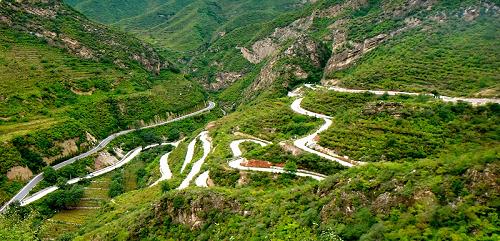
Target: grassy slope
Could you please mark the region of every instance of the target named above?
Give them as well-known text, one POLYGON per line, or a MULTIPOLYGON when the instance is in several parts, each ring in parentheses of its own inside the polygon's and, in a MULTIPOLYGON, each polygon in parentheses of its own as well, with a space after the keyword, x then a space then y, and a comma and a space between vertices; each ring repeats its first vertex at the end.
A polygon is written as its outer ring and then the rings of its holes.
MULTIPOLYGON (((2 13, 13 21, 18 20, 20 25, 0 25, 0 97, 3 101, 0 105, 0 152, 3 157, 0 166, 0 201, 5 201, 20 188, 20 183, 8 181, 4 174, 13 166, 27 166, 36 174, 47 164, 41 159, 57 156, 62 152, 60 143, 72 138, 76 139, 77 152, 82 152, 88 149, 90 144, 86 136, 86 132, 101 140, 113 132, 192 111, 201 107, 206 97, 200 86, 185 79, 182 75, 164 71, 156 75, 149 72, 142 66, 129 58, 134 54, 148 56, 155 53, 137 40, 127 35, 110 31, 100 35, 89 34, 85 29, 91 26, 100 31, 106 29, 89 21, 66 6, 62 5, 57 8, 50 4, 40 3, 38 7, 42 9, 60 9, 59 16, 54 19, 38 16, 22 17, 26 14, 11 8, 1 8, 2 13), (75 39, 89 48, 101 50, 99 58, 88 60, 77 57, 73 52, 62 46, 56 41, 47 41, 28 33, 27 26, 32 26, 29 21, 34 21, 40 27, 49 31, 59 27, 58 33, 75 39), (125 65, 121 67, 112 63, 115 59, 120 61, 125 65)), ((69 157, 58 156, 56 162, 69 157)), ((11 6, 9 2, 2 2, 2 6, 11 6)), ((23 3, 18 6, 26 7, 23 3)))
MULTIPOLYGON (((170 191, 161 197, 148 192, 130 193, 122 197, 126 200, 137 200, 148 197, 156 203, 153 208, 144 200, 138 205, 101 214, 83 228, 83 234, 77 240, 109 238, 108 234, 117 233, 133 239, 145 239, 161 236, 177 239, 201 238, 247 240, 253 238, 285 240, 331 240, 340 237, 344 240, 367 240, 380 239, 389 240, 412 239, 423 240, 452 238, 493 240, 498 237, 497 218, 494 211, 499 192, 494 180, 498 175, 498 141, 494 133, 499 132, 489 122, 495 122, 498 117, 498 106, 474 108, 464 105, 444 105, 425 98, 411 98, 393 97, 385 99, 369 95, 337 95, 330 92, 309 94, 303 105, 310 109, 336 116, 334 126, 344 117, 345 121, 356 121, 363 116, 358 113, 367 103, 388 102, 402 102, 403 122, 397 132, 386 131, 385 134, 356 139, 338 139, 337 143, 359 147, 358 152, 370 155, 377 150, 377 145, 367 149, 362 146, 374 142, 386 142, 386 135, 404 135, 408 132, 429 132, 425 126, 426 121, 437 121, 438 125, 432 131, 442 132, 440 123, 455 127, 456 132, 436 154, 411 159, 403 157, 396 162, 380 162, 345 170, 337 170, 325 181, 319 184, 308 179, 291 181, 282 176, 274 177, 268 174, 247 174, 248 184, 236 184, 240 176, 239 172, 228 169, 224 166, 231 156, 228 150, 229 142, 236 137, 229 133, 237 130, 276 142, 293 137, 293 132, 285 128, 275 132, 264 126, 287 126, 276 113, 289 110, 289 101, 262 102, 242 109, 214 123, 210 129, 214 148, 207 161, 211 178, 219 187, 204 190, 193 188, 183 191, 170 191), (192 229, 178 222, 179 217, 190 216, 195 205, 196 215, 205 221, 199 228, 192 229), (422 120, 413 113, 427 112, 434 118, 422 120), (347 118, 345 112, 359 114, 347 118), (114 220, 112 225, 106 225, 104 220, 114 220), (439 114, 432 113, 436 108, 441 108, 439 114), (466 141, 458 141, 462 135, 466 136, 466 141), (311 100, 318 100, 320 104, 313 105, 311 100), (130 214, 123 214, 124 210, 129 210, 130 214), (250 121, 257 117, 261 121, 250 121), (442 118, 450 118, 443 123, 442 118)), ((373 121, 393 124, 391 113, 386 110, 372 116, 362 123, 373 121)), ((289 126, 297 125, 296 130, 304 130, 305 125, 292 113, 292 119, 284 122, 289 126)), ((173 165, 180 165, 185 148, 172 156, 173 165)), ((354 135, 363 137, 364 127, 357 125, 354 135)), ((423 138, 418 138, 409 144, 426 146, 423 138)), ((331 134, 335 128, 323 134, 322 138, 331 134)), ((244 147, 259 151, 259 147, 244 147)), ((439 139, 446 138, 450 135, 443 134, 439 139)), ((382 150, 387 152, 399 149, 382 150)))
POLYGON ((338 79, 343 86, 370 89, 395 89, 419 92, 428 92, 436 90, 443 94, 469 96, 481 92, 485 96, 498 97, 499 89, 499 78, 498 71, 500 62, 497 45, 500 36, 495 30, 499 25, 498 18, 490 16, 484 16, 470 23, 463 20, 451 19, 444 23, 434 23, 432 27, 425 31, 412 31, 387 43, 368 54, 360 60, 358 64, 346 70, 335 73, 328 77, 338 79))
POLYGON ((181 1, 165 1, 161 4, 156 1, 128 1, 103 5, 97 1, 77 1, 73 0, 67 2, 83 13, 98 21, 105 23, 111 23, 132 32, 137 33, 139 37, 152 41, 158 46, 170 48, 179 51, 194 51, 217 36, 219 32, 229 30, 258 22, 268 21, 278 14, 293 8, 298 1, 285 0, 264 2, 255 0, 233 1, 219 1, 215 2, 203 0, 181 1), (103 12, 107 12, 111 9, 116 9, 117 14, 100 14, 103 12))
POLYGON ((491 146, 498 144, 499 127, 495 124, 500 120, 498 105, 492 105, 475 108, 466 104, 445 104, 430 97, 417 97, 399 96, 393 97, 362 94, 343 94, 330 91, 321 92, 313 92, 305 100, 303 104, 304 108, 329 115, 334 117, 334 124, 326 131, 320 134, 321 139, 319 143, 325 147, 332 149, 341 155, 346 155, 356 160, 373 162, 384 161, 393 161, 402 162, 425 158, 433 158, 438 157, 449 149, 459 144, 473 144, 491 146))

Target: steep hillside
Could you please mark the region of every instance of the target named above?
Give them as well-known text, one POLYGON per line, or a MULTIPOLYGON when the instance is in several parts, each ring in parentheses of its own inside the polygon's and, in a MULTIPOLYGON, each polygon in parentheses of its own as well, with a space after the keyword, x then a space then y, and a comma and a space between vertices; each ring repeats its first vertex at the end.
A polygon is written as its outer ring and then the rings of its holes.
POLYGON ((172 51, 191 52, 199 49, 203 50, 215 39, 236 28, 251 24, 266 22, 287 11, 301 7, 303 1, 296 0, 262 1, 251 0, 237 1, 222 1, 200 0, 176 1, 166 0, 160 1, 156 0, 144 1, 135 0, 127 1, 109 1, 105 2, 90 0, 68 0, 67 2, 96 21, 113 25, 133 33, 158 47, 166 48, 172 51))
POLYGON ((209 125, 213 148, 204 167, 210 172, 210 179, 214 186, 207 189, 195 187, 185 190, 172 190, 185 174, 179 173, 178 168, 183 162, 186 148, 177 149, 170 155, 174 178, 168 181, 163 196, 159 195, 160 190, 148 188, 125 194, 86 224, 74 240, 109 239, 118 232, 124 239, 140 240, 158 237, 168 237, 174 239, 245 240, 256 239, 297 240, 398 240, 405 239, 428 240, 450 239, 467 240, 494 240, 498 237, 496 224, 495 203, 500 191, 495 181, 498 177, 498 126, 493 124, 500 118, 497 105, 474 107, 464 104, 449 104, 430 98, 403 96, 392 97, 363 94, 340 94, 333 92, 306 92, 304 108, 326 114, 334 113, 334 127, 320 136, 320 143, 350 157, 371 163, 348 169, 333 165, 331 161, 311 156, 293 147, 294 136, 303 136, 320 123, 290 112, 291 99, 285 98, 245 107, 209 125), (331 175, 322 182, 286 175, 233 170, 227 164, 231 159, 229 143, 242 138, 260 138, 277 144, 267 147, 244 145, 248 158, 273 162, 295 162, 299 167, 331 175))
POLYGON ((187 80, 182 75, 170 72, 170 64, 164 60, 149 46, 126 34, 113 31, 108 28, 90 21, 60 1, 1 1, 0 6, 0 87, 0 152, 3 157, 0 164, 0 202, 4 202, 20 188, 21 184, 40 171, 46 165, 54 164, 89 149, 97 141, 116 131, 142 125, 195 109, 202 105, 205 98, 203 91, 198 85, 187 80), (184 95, 190 98, 178 98, 184 95))
POLYGON ((492 3, 468 1, 345 1, 340 4, 320 1, 312 6, 309 14, 283 27, 277 28, 267 35, 251 42, 232 41, 230 47, 216 48, 224 39, 215 42, 204 57, 209 61, 213 61, 209 68, 192 65, 201 68, 192 74, 197 75, 216 71, 213 79, 206 79, 213 86, 221 87, 236 82, 237 90, 232 86, 220 97, 230 102, 238 101, 230 98, 233 92, 255 93, 260 94, 261 86, 274 86, 283 94, 283 87, 289 90, 296 84, 302 82, 314 82, 358 88, 370 88, 442 93, 454 96, 486 96, 493 97, 498 95, 498 51, 496 47, 499 37, 495 30, 499 24, 498 20, 499 8, 492 3), (215 49, 233 49, 239 45, 241 52, 223 55, 215 49), (329 61, 314 68, 309 67, 321 56, 326 57, 329 61), (314 46, 326 46, 330 52, 322 55, 314 46), (294 46, 309 46, 306 50, 298 51, 294 50, 294 46), (297 56, 301 61, 293 61, 297 56))
POLYGON ((492 97, 498 95, 498 49, 495 44, 499 38, 495 31, 499 24, 498 19, 499 9, 494 2, 468 1, 422 1, 357 0, 341 1, 324 0, 314 1, 269 1, 264 4, 253 1, 195 1, 168 1, 161 4, 157 1, 140 2, 128 1, 122 4, 110 4, 105 7, 97 1, 71 1, 79 10, 103 22, 114 24, 147 40, 164 50, 167 57, 178 56, 184 70, 210 90, 217 91, 231 87, 221 95, 221 100, 229 106, 242 101, 232 98, 243 94, 250 99, 260 92, 260 87, 267 87, 276 82, 276 86, 292 87, 301 82, 320 82, 362 88, 372 88, 431 92, 436 91, 447 95, 492 97), (99 13, 105 8, 117 7, 121 20, 110 21, 111 17, 99 13), (140 16, 136 10, 129 10, 131 5, 147 13, 140 16), (289 49, 309 45, 308 50, 289 49), (187 51, 188 53, 177 55, 171 51, 187 51), (464 66, 459 63, 465 59, 471 64, 464 66), (280 80, 294 78, 284 83, 280 80))
POLYGON ((44 1, 40 0, 36 1, 9 1, 1 2, 0 12, 2 16, 0 23, 4 26, 37 36, 38 38, 43 39, 53 46, 57 46, 65 49, 85 59, 89 59, 100 60, 106 62, 110 62, 122 67, 131 66, 134 62, 149 70, 157 73, 162 69, 169 66, 168 62, 159 57, 155 51, 151 48, 137 40, 125 34, 114 31, 104 26, 89 21, 83 16, 67 6, 60 1, 44 1))
MULTIPOLYGON (((36 239, 41 234, 66 240, 356 240, 498 240, 500 232, 498 214, 500 195, 500 98, 500 88, 498 34, 500 7, 498 1, 468 0, 300 0, 260 1, 256 0, 122 1, 66 0, 70 4, 95 20, 126 31, 154 45, 162 55, 180 62, 182 74, 164 70, 153 76, 145 67, 132 64, 124 68, 112 62, 93 59, 83 61, 73 52, 47 45, 28 33, 6 28, 4 41, 20 47, 3 46, 6 66, 34 72, 31 76, 20 75, 33 91, 19 97, 8 86, 3 88, 12 107, 32 114, 38 106, 50 106, 47 111, 29 117, 25 124, 21 116, 3 120, 16 130, 58 121, 49 128, 14 138, 1 147, 0 154, 6 156, 4 172, 26 174, 26 169, 40 171, 48 163, 53 163, 87 149, 93 139, 102 139, 114 131, 156 122, 200 108, 208 95, 218 106, 209 113, 154 128, 132 132, 114 139, 100 152, 77 162, 40 183, 31 193, 55 185, 60 189, 26 206, 12 205, 5 216, 0 215, 0 237, 7 239, 36 239), (93 184, 84 181, 76 185, 65 184, 67 179, 89 173, 102 164, 102 157, 118 159, 130 150, 139 150, 138 155, 110 174, 109 201, 105 200, 79 219, 78 228, 54 225, 50 218, 59 219, 80 203, 86 204, 83 188, 93 184), (49 66, 39 57, 14 58, 21 51, 38 52, 61 67, 49 66), (50 89, 36 81, 35 75, 47 82, 54 78, 64 85, 50 89), (93 77, 80 73, 83 69, 92 71, 93 77), (70 76, 81 76, 82 81, 75 81, 70 76), (74 99, 55 93, 69 93, 74 99), (69 230, 49 232, 57 228, 69 230), (1 227, 13 227, 5 232, 1 227)), ((19 183, 5 181, 3 189, 6 197, 19 188, 19 183)), ((13 117, 19 112, 4 106, 13 117)))

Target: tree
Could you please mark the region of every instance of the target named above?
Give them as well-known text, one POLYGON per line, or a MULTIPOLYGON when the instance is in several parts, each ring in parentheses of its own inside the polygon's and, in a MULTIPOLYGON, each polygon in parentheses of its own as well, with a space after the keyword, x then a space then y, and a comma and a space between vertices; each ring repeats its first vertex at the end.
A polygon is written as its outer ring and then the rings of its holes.
POLYGON ((162 182, 161 186, 161 190, 164 194, 165 193, 171 190, 171 187, 169 183, 167 182, 169 181, 164 181, 166 182, 162 182))
POLYGON ((434 95, 434 98, 439 98, 440 96, 439 92, 436 90, 432 90, 431 93, 432 94, 434 95))
POLYGON ((46 166, 43 170, 43 176, 46 182, 53 185, 54 183, 55 185, 58 179, 58 174, 54 168, 50 166, 46 166))
POLYGON ((294 161, 287 161, 284 167, 284 169, 287 173, 291 174, 295 174, 296 173, 298 168, 297 165, 294 161))
POLYGON ((125 189, 124 184, 125 186, 123 174, 124 173, 120 172, 118 173, 112 177, 112 181, 111 181, 108 193, 111 198, 115 197, 125 192, 125 189))

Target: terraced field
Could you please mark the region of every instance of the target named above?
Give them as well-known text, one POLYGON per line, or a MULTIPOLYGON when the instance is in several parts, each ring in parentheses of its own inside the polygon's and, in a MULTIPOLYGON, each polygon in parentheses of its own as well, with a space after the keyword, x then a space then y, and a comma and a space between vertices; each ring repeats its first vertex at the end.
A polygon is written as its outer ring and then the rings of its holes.
POLYGON ((89 186, 85 188, 84 196, 77 205, 68 210, 64 210, 57 213, 52 217, 44 222, 41 232, 42 239, 47 240, 52 240, 57 238, 64 234, 64 233, 73 232, 79 229, 82 224, 84 224, 86 220, 96 214, 101 207, 102 203, 110 200, 108 193, 112 174, 110 172, 109 174, 102 176, 91 182, 89 186))

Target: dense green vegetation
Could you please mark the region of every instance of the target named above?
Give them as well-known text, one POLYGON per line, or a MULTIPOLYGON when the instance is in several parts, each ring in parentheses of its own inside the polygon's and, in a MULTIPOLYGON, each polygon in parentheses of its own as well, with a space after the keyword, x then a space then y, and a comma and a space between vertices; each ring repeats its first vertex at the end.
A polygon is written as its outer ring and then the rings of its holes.
MULTIPOLYGON (((114 206, 111 212, 104 212, 84 229, 86 234, 79 239, 99 238, 106 239, 110 233, 120 233, 124 238, 145 239, 157 236, 166 236, 175 239, 189 239, 204 237, 218 239, 231 238, 237 240, 246 240, 252 238, 273 238, 279 240, 333 240, 332 237, 339 237, 345 240, 369 240, 378 239, 389 240, 412 239, 424 240, 435 239, 477 239, 494 240, 498 238, 496 225, 497 216, 491 206, 499 194, 485 194, 483 190, 492 190, 494 184, 485 176, 492 175, 499 168, 495 160, 495 151, 476 146, 470 146, 466 149, 461 149, 439 159, 413 162, 378 164, 352 169, 335 175, 322 184, 310 184, 300 187, 294 186, 289 188, 257 190, 251 188, 229 189, 217 188, 206 190, 194 189, 182 192, 168 192, 154 209, 147 202, 139 203, 139 193, 131 194, 123 198, 122 202, 129 207, 114 206), (187 224, 179 224, 179 215, 191 215, 192 207, 198 207, 202 210, 194 213, 203 220, 203 224, 192 230, 187 224), (135 200, 134 206, 126 204, 126 200, 135 200), (111 225, 106 225, 104 220, 113 220, 111 225), (128 215, 123 214, 124 210, 130 211, 128 215), (244 215, 243 210, 252 210, 244 215), (138 220, 151 220, 146 223, 138 220), (474 155, 466 153, 473 150, 474 155)), ((142 197, 152 194, 140 193, 142 197)))
MULTIPOLYGON (((3 18, 0 22, 0 115, 0 152, 3 157, 0 164, 0 202, 4 202, 20 188, 20 180, 8 180, 4 175, 15 166, 27 167, 35 174, 41 172, 45 166, 55 164, 77 154, 85 151, 95 144, 95 140, 100 140, 115 132, 174 117, 204 107, 205 96, 204 91, 198 84, 185 79, 183 75, 165 70, 155 73, 149 72, 151 65, 155 65, 155 71, 160 71, 165 65, 152 49, 126 34, 115 32, 92 22, 60 2, 40 3, 34 4, 22 2, 2 1, 0 9, 3 18), (82 56, 83 46, 94 53, 91 57, 82 56), (78 41, 78 49, 74 49, 70 41, 78 41), (89 33, 87 28, 92 28, 103 33, 89 33), (44 14, 56 13, 58 17, 54 19, 44 14), (56 34, 54 38, 43 35, 52 32, 56 34), (36 7, 38 15, 33 13, 31 7, 36 7), (138 60, 132 56, 141 56, 138 60)), ((175 137, 173 132, 168 136, 175 137)), ((50 185, 46 183, 40 186, 50 185)))
POLYGON ((0 202, 13 195, 23 185, 21 180, 9 180, 3 175, 16 166, 27 166, 35 173, 44 172, 45 179, 34 191, 56 184, 60 189, 26 208, 15 203, 5 216, 0 215, 0 240, 54 239, 69 240, 411 240, 499 240, 499 213, 500 104, 474 106, 464 103, 446 103, 429 96, 399 96, 339 93, 325 90, 305 90, 302 105, 305 109, 332 116, 333 125, 319 136, 319 145, 366 164, 348 168, 293 147, 293 141, 312 132, 322 124, 322 120, 297 114, 290 109, 292 99, 285 96, 288 91, 303 83, 318 83, 326 78, 346 87, 373 89, 396 89, 458 96, 498 96, 498 1, 417 1, 383 0, 355 1, 327 0, 312 1, 208 0, 173 1, 169 0, 123 1, 65 0, 91 18, 129 32, 157 47, 163 56, 181 62, 182 74, 159 57, 154 50, 131 37, 95 24, 98 31, 88 31, 89 21, 58 1, 28 3, 35 8, 45 8, 55 3, 62 9, 53 20, 25 9, 27 3, 14 3, 25 11, 0 10, 13 24, 0 17, 0 154, 0 202), (239 80, 211 96, 226 112, 216 111, 159 127, 132 132, 113 140, 105 150, 116 156, 140 146, 182 140, 178 147, 159 146, 146 150, 120 169, 77 185, 65 185, 68 179, 86 174, 94 169, 96 154, 57 171, 47 166, 89 149, 95 142, 114 132, 172 118, 203 107, 208 96, 197 81, 203 84, 212 83, 221 72, 242 74, 239 80), (405 26, 410 18, 419 18, 419 26, 392 36, 344 70, 325 73, 330 56, 380 34, 388 34, 405 26), (209 171, 209 188, 190 187, 183 190, 175 190, 203 153, 202 142, 197 140, 192 163, 180 174, 188 145, 203 130, 208 130, 212 148, 200 172, 209 171), (243 157, 283 165, 288 174, 233 170, 227 164, 234 158, 229 146, 232 141, 255 137, 272 143, 264 147, 248 142, 241 144, 243 157), (243 58, 238 46, 250 48, 254 42, 271 35, 277 50, 257 65, 243 58), (35 35, 44 29, 78 40, 93 51, 95 58, 86 58, 59 39, 51 40, 35 35), (159 158, 168 152, 173 178, 150 187, 160 176, 159 158), (310 16, 311 26, 300 30, 287 28, 275 32, 275 28, 289 26, 294 20, 310 16), (294 176, 298 168, 328 175, 324 181, 294 176), (334 30, 345 31, 347 42, 332 53, 334 30), (79 207, 93 207, 92 211, 72 212, 79 207), (343 8, 328 8, 346 3, 343 8), (97 36, 100 31, 111 35, 97 36), (170 67, 174 71, 157 70, 170 67))
POLYGON ((339 79, 343 86, 367 89, 385 89, 408 90, 415 92, 429 92, 436 90, 445 95, 472 95, 478 93, 485 96, 498 97, 499 85, 499 55, 496 43, 500 38, 500 36, 496 30, 500 23, 496 17, 490 16, 484 16, 472 22, 467 22, 463 20, 449 20, 445 23, 432 23, 432 27, 424 31, 420 29, 406 33, 399 38, 392 40, 371 52, 361 59, 358 64, 344 71, 336 72, 329 77, 339 79))
POLYGON ((91 18, 100 22, 114 25, 136 34, 141 38, 153 43, 157 46, 168 48, 175 51, 191 51, 206 47, 214 39, 220 37, 221 33, 225 33, 244 26, 262 23, 272 20, 278 15, 297 8, 300 1, 292 0, 267 1, 247 0, 237 2, 228 0, 222 1, 193 0, 185 1, 161 1, 155 0, 141 1, 137 0, 121 1, 112 1, 105 4, 99 1, 89 0, 67 0, 68 3, 91 18))
POLYGON ((493 145, 499 141, 498 134, 500 130, 497 124, 500 120, 500 106, 496 104, 478 107, 473 107, 467 103, 445 104, 439 101, 433 101, 431 97, 387 96, 377 96, 370 94, 344 94, 331 91, 323 91, 321 92, 311 92, 310 96, 304 100, 303 107, 317 112, 327 114, 334 117, 334 124, 325 132, 320 135, 320 145, 334 150, 341 155, 346 155, 353 159, 361 161, 395 161, 402 162, 438 156, 445 150, 456 145, 470 143, 486 145, 493 145))
POLYGON ((124 193, 125 191, 125 183, 123 170, 119 170, 111 179, 111 183, 109 188, 108 195, 112 198, 124 193))

